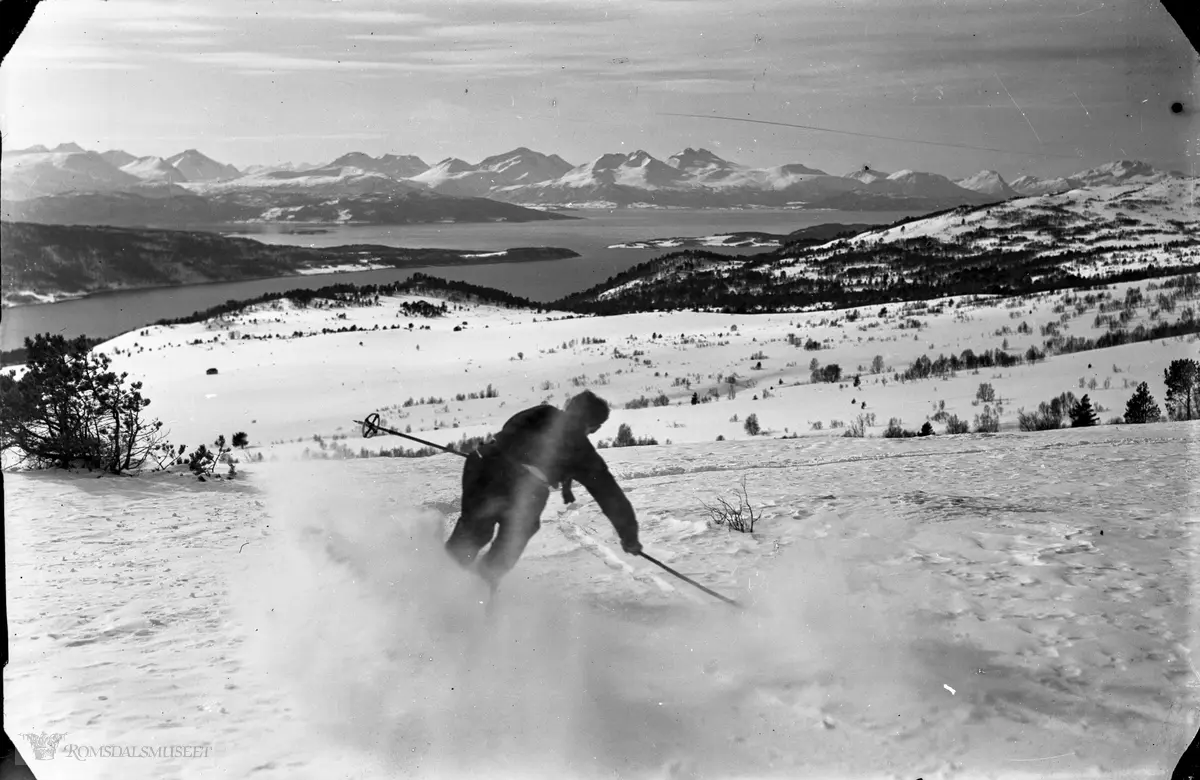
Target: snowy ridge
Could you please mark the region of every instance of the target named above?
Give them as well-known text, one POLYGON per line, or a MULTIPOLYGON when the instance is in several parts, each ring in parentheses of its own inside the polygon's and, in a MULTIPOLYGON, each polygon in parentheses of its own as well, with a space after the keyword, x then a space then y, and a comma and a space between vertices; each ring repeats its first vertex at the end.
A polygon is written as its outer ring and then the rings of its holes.
POLYGON ((394 179, 386 175, 351 167, 333 167, 301 171, 270 171, 244 176, 230 180, 211 182, 189 182, 185 186, 200 194, 214 194, 261 190, 283 193, 291 192, 330 197, 388 193, 402 193, 420 191, 422 187, 394 179))
POLYGON ((443 161, 412 179, 444 194, 463 196, 485 196, 498 189, 550 181, 570 170, 572 166, 556 155, 547 156, 521 147, 507 153, 488 157, 474 165, 452 158, 443 161))
POLYGON ((145 181, 167 183, 178 183, 188 181, 186 176, 161 157, 145 157, 136 159, 122 166, 122 171, 145 181))
POLYGON ((964 253, 1022 248, 1032 250, 1036 256, 1053 257, 1065 252, 1099 250, 1100 255, 1063 267, 1082 275, 1099 275, 1128 268, 1142 268, 1152 263, 1167 267, 1195 262, 1200 253, 1194 245, 1200 232, 1200 217, 1195 208, 1198 186, 1197 180, 1167 178, 1151 185, 1133 185, 1074 190, 1061 194, 1019 198, 1002 204, 971 210, 956 210, 893 227, 868 231, 806 251, 799 262, 784 265, 781 274, 810 273, 810 263, 818 262, 845 248, 874 246, 923 238, 960 245, 964 253), (1166 245, 1183 242, 1185 248, 1171 248, 1166 245))

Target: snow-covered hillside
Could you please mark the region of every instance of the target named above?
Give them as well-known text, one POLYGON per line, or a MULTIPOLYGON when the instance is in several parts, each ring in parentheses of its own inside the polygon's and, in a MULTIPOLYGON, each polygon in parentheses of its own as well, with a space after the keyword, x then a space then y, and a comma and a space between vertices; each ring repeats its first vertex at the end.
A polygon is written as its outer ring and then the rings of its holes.
POLYGON ((1034 257, 1053 258, 1073 253, 1084 253, 1077 259, 1064 262, 1058 266, 1083 276, 1095 276, 1154 265, 1163 268, 1192 264, 1200 257, 1197 239, 1200 234, 1200 213, 1196 208, 1198 180, 1170 178, 1148 185, 1139 184, 1078 189, 1059 194, 1019 198, 985 208, 957 209, 897 226, 868 231, 809 250, 781 266, 782 275, 809 274, 816 265, 841 252, 927 238, 952 246, 962 256, 999 251, 1027 250, 1034 257))
POLYGON ((457 511, 461 462, 454 457, 247 465, 236 480, 201 483, 178 472, 126 479, 51 473, 6 476, 5 538, 11 661, 4 670, 5 721, 11 733, 64 733, 56 761, 36 761, 24 739, 17 744, 40 778, 360 777, 371 778, 912 778, 1166 777, 1200 721, 1189 581, 1195 570, 1195 424, 905 441, 830 439, 712 443, 606 450, 605 457, 638 511, 646 551, 747 607, 733 611, 650 564, 621 554, 611 528, 589 498, 567 508, 554 498, 490 621, 483 616, 481 587, 449 564, 439 546, 457 511), (740 489, 741 480, 760 517, 752 535, 707 525, 704 505, 740 489), (105 758, 102 745, 156 748, 187 744, 202 748, 188 757, 105 758))
POLYGON ((98 347, 143 387, 174 442, 195 445, 245 430, 237 477, 199 482, 184 469, 117 479, 52 471, 5 475, 5 535, 11 660, 4 672, 5 720, 10 733, 65 733, 56 762, 27 758, 44 778, 356 777, 739 778, 850 777, 911 778, 1164 777, 1200 723, 1189 583, 1196 571, 1197 422, 1016 433, 1015 413, 1066 391, 1089 395, 1104 422, 1119 414, 1141 380, 1161 403, 1163 370, 1173 358, 1197 356, 1195 336, 1147 341, 930 380, 898 380, 919 356, 1040 346, 1047 327, 1088 338, 1106 333, 1117 301, 1129 329, 1196 309, 1196 291, 1153 281, 1011 299, 953 299, 841 312, 747 315, 684 312, 572 318, 451 300, 447 317, 413 316, 414 304, 444 302, 435 294, 384 297, 375 305, 266 303, 214 321, 133 331, 98 347), (355 420, 378 411, 384 425, 444 444, 494 432, 511 413, 543 401, 559 404, 586 386, 613 403, 612 417, 594 439, 609 442, 622 423, 659 445, 600 450, 637 510, 646 552, 747 607, 736 612, 648 563, 620 553, 611 528, 581 488, 576 506, 553 499, 491 622, 483 618, 479 584, 447 563, 439 547, 457 514, 462 462, 452 454, 420 459, 360 457, 414 444, 393 436, 364 439, 355 420), (742 488, 759 518, 751 535, 711 524, 705 506, 742 488), (119 759, 98 755, 101 745, 169 746, 209 746, 201 757, 119 759), (945 413, 970 421, 988 408, 1000 416, 1000 434, 945 435, 945 413), (932 420, 934 437, 882 439, 889 417, 912 429, 932 420), (842 367, 840 382, 812 382, 813 363, 842 367), (842 436, 857 421, 864 438, 842 436))

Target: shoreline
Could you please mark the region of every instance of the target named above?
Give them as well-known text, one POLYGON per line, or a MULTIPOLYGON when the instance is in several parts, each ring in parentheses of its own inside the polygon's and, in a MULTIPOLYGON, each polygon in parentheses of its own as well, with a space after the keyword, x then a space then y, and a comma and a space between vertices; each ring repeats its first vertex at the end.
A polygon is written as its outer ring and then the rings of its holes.
MULTIPOLYGON (((404 265, 365 263, 360 267, 351 267, 344 263, 335 265, 306 267, 289 274, 277 274, 164 285, 138 285, 115 287, 81 293, 40 293, 31 291, 25 294, 33 296, 56 296, 53 300, 27 303, 10 303, 7 292, 0 302, 0 311, 31 308, 125 293, 169 290, 246 282, 327 276, 339 276, 361 272, 394 270, 399 271, 433 268, 460 268, 466 266, 549 262, 580 257, 574 250, 558 247, 515 247, 491 252, 481 252, 474 250, 431 250, 442 252, 462 252, 457 258, 424 261, 416 260, 404 265), (552 256, 522 256, 520 251, 536 249, 559 253, 552 256)), ((410 251, 423 251, 363 244, 352 244, 326 248, 321 251, 341 250, 347 254, 352 250, 373 252, 387 250, 399 252, 410 251)))

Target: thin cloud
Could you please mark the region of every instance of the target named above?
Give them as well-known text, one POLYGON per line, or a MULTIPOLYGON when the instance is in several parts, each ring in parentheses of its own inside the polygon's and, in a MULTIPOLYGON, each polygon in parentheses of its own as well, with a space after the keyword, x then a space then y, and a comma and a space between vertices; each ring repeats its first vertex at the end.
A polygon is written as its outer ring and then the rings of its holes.
POLYGON ((227 27, 214 23, 200 22, 184 18, 140 18, 116 21, 114 25, 120 29, 134 32, 193 33, 207 33, 225 31, 227 27))
POLYGON ((425 36, 417 34, 391 33, 368 33, 366 34, 354 34, 343 36, 346 40, 371 42, 378 43, 419 43, 428 41, 425 36))
POLYGON ((214 66, 255 73, 282 71, 351 71, 356 69, 365 70, 404 70, 407 66, 402 63, 351 59, 347 58, 337 59, 322 57, 300 57, 264 52, 242 51, 223 51, 191 53, 180 55, 176 59, 194 64, 214 66))
POLYGON ((4 68, 49 68, 78 70, 132 68, 137 67, 134 51, 120 46, 85 43, 57 42, 43 38, 35 39, 21 38, 4 60, 4 68))
POLYGON ((309 9, 278 9, 277 13, 270 15, 291 19, 300 19, 324 22, 335 22, 341 24, 387 25, 422 25, 434 22, 433 18, 424 13, 387 10, 359 10, 351 8, 340 8, 335 6, 309 9))

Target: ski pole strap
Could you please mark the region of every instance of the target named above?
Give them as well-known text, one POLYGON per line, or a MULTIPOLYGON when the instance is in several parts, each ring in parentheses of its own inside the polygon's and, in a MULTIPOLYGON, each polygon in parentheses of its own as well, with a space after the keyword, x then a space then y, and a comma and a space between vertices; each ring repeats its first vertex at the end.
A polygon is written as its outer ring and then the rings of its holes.
POLYGON ((732 606, 739 609, 743 608, 741 604, 710 589, 698 583, 647 554, 642 551, 637 554, 665 570, 671 574, 688 583, 732 606))

